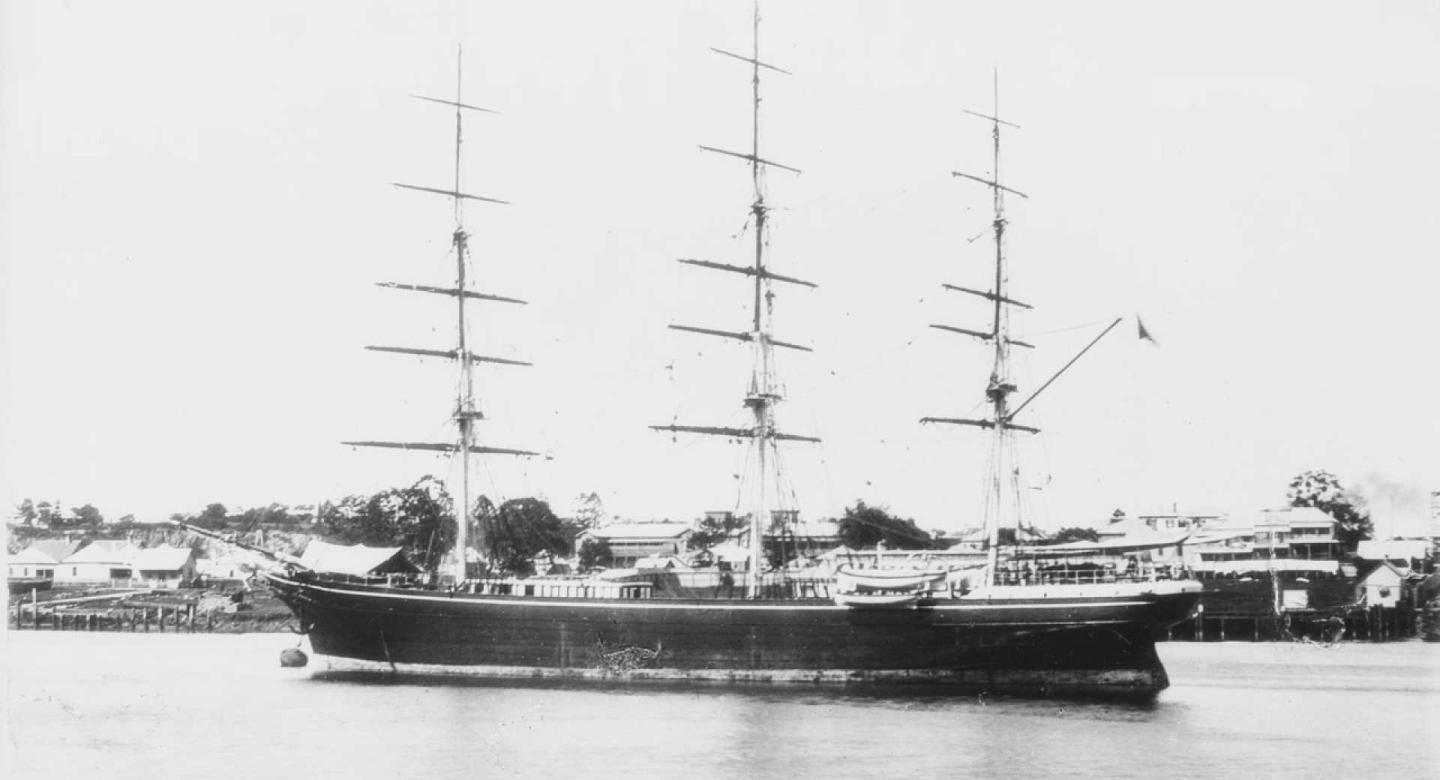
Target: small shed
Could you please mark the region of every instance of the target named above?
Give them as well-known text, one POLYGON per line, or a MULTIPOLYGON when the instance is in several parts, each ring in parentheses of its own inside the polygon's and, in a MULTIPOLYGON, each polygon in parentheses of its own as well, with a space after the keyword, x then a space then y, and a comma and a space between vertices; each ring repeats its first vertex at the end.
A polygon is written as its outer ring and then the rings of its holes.
POLYGON ((175 589, 195 578, 196 560, 194 551, 189 548, 162 546, 137 551, 134 560, 133 581, 146 587, 158 589, 175 589))
POLYGON ((1367 606, 1377 606, 1393 608, 1398 606, 1405 574, 1397 567, 1387 562, 1382 562, 1361 578, 1357 584, 1357 595, 1363 598, 1363 603, 1367 606))
POLYGON ((197 559, 197 571, 206 578, 221 580, 242 580, 248 578, 253 570, 263 566, 260 556, 241 550, 227 550, 217 556, 197 559))
POLYGON ((750 553, 749 549, 733 542, 720 544, 710 547, 707 551, 715 562, 727 563, 736 568, 745 568, 748 564, 750 553))
POLYGON ((650 556, 638 559, 634 564, 634 568, 642 570, 653 570, 657 569, 683 571, 693 571, 694 567, 688 564, 678 556, 650 556))
POLYGON ((8 578, 27 579, 35 578, 54 580, 60 563, 74 553, 78 546, 78 542, 59 539, 35 540, 23 550, 7 558, 7 574, 8 578))
POLYGON ((300 564, 313 571, 358 576, 381 576, 389 574, 418 574, 419 568, 409 561, 400 547, 370 547, 358 544, 349 546, 332 544, 316 539, 309 542, 300 559, 300 564))

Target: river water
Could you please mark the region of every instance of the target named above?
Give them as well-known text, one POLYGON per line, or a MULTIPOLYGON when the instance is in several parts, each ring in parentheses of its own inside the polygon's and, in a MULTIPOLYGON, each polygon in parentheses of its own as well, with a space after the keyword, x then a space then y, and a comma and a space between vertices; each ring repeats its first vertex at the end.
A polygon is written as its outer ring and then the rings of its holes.
POLYGON ((1329 647, 1278 643, 1166 643, 1159 645, 1173 684, 1151 705, 829 692, 815 689, 612 689, 339 680, 278 666, 277 655, 294 637, 271 634, 242 635, 9 632, 5 649, 4 778, 189 778, 612 777, 645 778, 856 777, 1325 777, 1358 772, 1440 778, 1440 645, 1414 641, 1329 647))

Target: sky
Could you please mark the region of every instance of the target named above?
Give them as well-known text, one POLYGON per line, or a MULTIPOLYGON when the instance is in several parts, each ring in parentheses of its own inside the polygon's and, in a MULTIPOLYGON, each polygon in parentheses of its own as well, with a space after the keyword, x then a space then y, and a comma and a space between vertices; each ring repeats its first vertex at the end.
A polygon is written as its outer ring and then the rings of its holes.
MULTIPOLYGON (((485 444, 540 450, 546 457, 487 464, 479 485, 492 497, 543 496, 563 512, 592 490, 615 517, 684 519, 735 506, 743 456, 736 442, 653 433, 650 424, 744 425, 748 357, 742 346, 666 329, 673 323, 742 331, 749 313, 745 279, 675 264, 682 257, 748 263, 747 167, 696 146, 748 147, 749 69, 709 49, 750 50, 748 1, 523 2, 0 3, 0 499, 94 503, 110 518, 334 499, 455 472, 441 456, 340 447, 341 440, 444 441, 456 386, 450 365, 365 351, 365 344, 450 348, 453 311, 444 298, 380 289, 373 282, 453 283, 448 201, 390 186, 452 184, 454 114, 409 95, 454 96, 459 46, 465 100, 500 113, 466 116, 462 189, 514 203, 466 205, 478 288, 530 302, 474 306, 476 351, 535 363, 478 369, 485 444)), ((806 517, 834 516, 859 498, 941 530, 974 527, 982 505, 985 438, 966 428, 918 425, 919 417, 982 415, 989 358, 984 345, 927 327, 934 322, 984 329, 984 301, 943 291, 940 283, 987 288, 993 256, 988 191, 951 173, 992 174, 990 127, 963 110, 994 111, 1021 127, 1004 133, 1003 180, 1031 197, 1008 201, 1011 294, 1036 308, 1015 318, 1016 334, 1038 345, 1017 367, 1024 398, 1116 317, 1128 318, 1024 412, 1043 433, 1024 443, 1022 480, 1039 527, 1101 524, 1113 511, 1204 511, 1246 516, 1282 503, 1291 476, 1325 468, 1368 497, 1382 535, 1423 531, 1430 491, 1440 490, 1436 215, 1440 201, 1440 7, 1430 2, 805 2, 764 3, 760 57, 791 72, 763 77, 762 154, 804 172, 767 174, 773 270, 818 282, 818 289, 777 288, 776 337, 814 346, 814 353, 781 353, 781 429, 825 440, 784 450, 787 495, 806 517), (1135 338, 1137 313, 1158 343, 1135 338)))

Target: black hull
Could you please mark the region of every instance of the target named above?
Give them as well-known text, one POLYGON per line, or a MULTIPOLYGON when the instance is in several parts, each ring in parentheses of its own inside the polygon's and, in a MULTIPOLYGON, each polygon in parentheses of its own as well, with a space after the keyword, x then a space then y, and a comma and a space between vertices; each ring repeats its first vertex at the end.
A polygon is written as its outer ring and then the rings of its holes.
POLYGON ((979 691, 1056 695, 1087 694, 1153 696, 1169 684, 1153 643, 1156 632, 1189 616, 1200 594, 1177 584, 1143 591, 1135 586, 1100 589, 998 589, 996 598, 944 598, 909 609, 862 609, 843 607, 826 600, 606 600, 489 596, 339 584, 311 578, 268 575, 269 583, 299 618, 316 654, 329 657, 335 668, 429 674, 670 682, 789 683, 923 683, 979 691))

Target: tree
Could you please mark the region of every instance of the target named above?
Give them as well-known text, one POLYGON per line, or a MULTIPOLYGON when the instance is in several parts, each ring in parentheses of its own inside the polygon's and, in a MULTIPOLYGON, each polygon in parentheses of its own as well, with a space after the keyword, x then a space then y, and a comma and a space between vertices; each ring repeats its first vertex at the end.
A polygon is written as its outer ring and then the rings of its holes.
POLYGON ((603 503, 598 493, 590 492, 578 496, 575 502, 573 514, 576 523, 584 530, 593 529, 601 525, 606 516, 603 503))
POLYGON ((731 512, 709 514, 696 524, 696 528, 687 539, 687 550, 700 550, 707 549, 723 542, 735 532, 746 524, 745 518, 737 517, 731 512))
POLYGON ((844 514, 838 521, 838 534, 840 542, 850 548, 872 547, 883 541, 886 547, 893 549, 936 549, 937 543, 931 536, 919 528, 913 520, 892 516, 884 508, 868 506, 862 501, 857 500, 855 506, 846 508, 844 514))
POLYGON ((1314 470, 1304 472, 1291 480, 1287 494, 1291 507, 1314 507, 1324 512, 1336 521, 1336 537, 1345 552, 1353 552, 1360 542, 1373 536, 1373 526, 1363 499, 1359 495, 1345 489, 1336 476, 1327 471, 1314 470))
POLYGON ((372 546, 401 547, 409 559, 426 570, 433 570, 455 543, 456 529, 451 500, 441 481, 427 474, 408 488, 390 488, 369 496, 352 495, 335 504, 326 504, 320 518, 322 535, 331 541, 344 544, 363 544, 372 546))
POLYGON ((613 560, 612 554, 607 539, 595 537, 588 537, 581 544, 578 551, 578 565, 583 570, 591 569, 602 566, 610 566, 613 560))
POLYGON ((64 527, 64 519, 61 510, 59 500, 54 502, 42 501, 35 506, 36 512, 36 521, 41 525, 52 528, 64 527))
POLYGON ((17 507, 15 517, 19 519, 24 526, 33 526, 38 516, 34 503, 29 498, 25 498, 17 507))
POLYGON ((1043 544, 1061 544, 1079 541, 1090 542, 1099 542, 1100 538, 1097 530, 1091 528, 1075 527, 1069 527, 1061 529, 1044 541, 1043 544))
POLYGON ((478 501, 476 516, 483 525, 484 553, 491 564, 503 571, 519 574, 533 573, 532 559, 538 554, 569 555, 574 546, 574 535, 553 512, 546 501, 534 498, 518 498, 506 501, 496 509, 488 500, 478 501))
POLYGON ((96 507, 88 503, 80 507, 72 510, 73 519, 72 524, 80 527, 93 529, 98 527, 104 523, 104 517, 96 507))
POLYGON ((224 529, 227 525, 228 510, 222 503, 209 503, 204 510, 194 519, 194 523, 198 526, 212 530, 224 529))
POLYGON ((238 516, 231 515, 226 519, 239 522, 243 528, 250 530, 256 528, 291 525, 295 524, 296 520, 289 515, 289 509, 284 504, 272 503, 265 507, 257 507, 246 510, 238 516))

